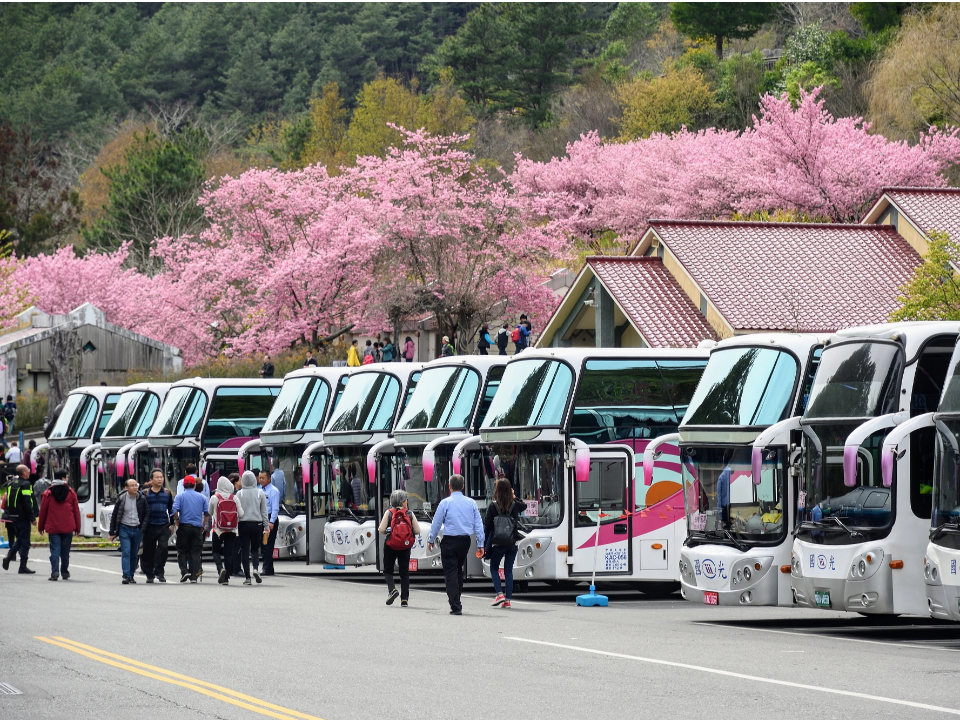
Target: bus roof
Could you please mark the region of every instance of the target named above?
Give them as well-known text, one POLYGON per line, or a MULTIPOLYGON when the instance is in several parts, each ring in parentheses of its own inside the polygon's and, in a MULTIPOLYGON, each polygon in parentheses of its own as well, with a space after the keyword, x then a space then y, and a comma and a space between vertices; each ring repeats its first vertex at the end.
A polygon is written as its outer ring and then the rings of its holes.
POLYGON ((912 362, 928 340, 936 336, 960 334, 960 322, 948 321, 910 321, 853 327, 838 331, 830 339, 829 343, 834 343, 856 339, 897 340, 903 343, 907 362, 912 362))

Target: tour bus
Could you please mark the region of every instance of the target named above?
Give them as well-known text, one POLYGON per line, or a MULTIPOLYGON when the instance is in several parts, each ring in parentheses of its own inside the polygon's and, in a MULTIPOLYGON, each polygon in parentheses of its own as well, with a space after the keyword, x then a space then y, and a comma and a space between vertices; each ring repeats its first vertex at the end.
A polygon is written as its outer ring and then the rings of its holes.
POLYGON ((791 448, 800 444, 799 418, 805 408, 827 334, 752 334, 721 341, 712 351, 709 361, 677 434, 661 437, 647 446, 644 457, 645 481, 649 481, 653 458, 666 456, 680 468, 687 519, 687 537, 679 561, 681 593, 686 600, 713 605, 770 605, 792 606, 790 568, 796 500, 796 481, 789 472, 791 448), (678 443, 679 456, 668 456, 674 446, 663 442, 678 443), (752 444, 759 440, 765 449, 754 454, 752 444))
POLYGON ((151 454, 150 467, 163 469, 168 489, 175 493, 178 482, 185 476, 187 465, 194 464, 204 482, 214 491, 220 476, 239 471, 238 448, 259 434, 280 391, 282 379, 236 379, 199 377, 179 381, 171 385, 148 437, 151 454))
MULTIPOLYGON (((386 444, 396 421, 402 412, 419 379, 423 364, 392 362, 364 366, 353 371, 339 400, 323 430, 323 439, 306 447, 301 460, 302 472, 308 483, 308 503, 313 519, 325 517, 322 534, 311 535, 309 552, 312 557, 322 553, 326 564, 339 567, 373 565, 377 562, 376 528, 384 508, 377 494, 377 468, 368 468, 367 455, 372 448, 382 456, 381 471, 387 473, 395 471, 386 444), (322 550, 312 546, 321 543, 322 550)), ((390 487, 393 482, 385 479, 381 486, 390 487)))
POLYGON ((511 480, 517 498, 526 504, 524 524, 531 532, 520 542, 515 568, 515 578, 569 584, 589 580, 592 572, 605 581, 633 581, 648 594, 670 593, 678 589, 680 548, 686 535, 680 471, 675 462, 657 461, 651 486, 644 485, 640 455, 651 439, 677 430, 707 362, 711 341, 704 341, 699 349, 612 349, 580 348, 527 350, 511 359, 480 429, 481 446, 489 452, 491 472, 511 480))
POLYGON ((127 387, 121 393, 111 418, 101 435, 99 443, 91 447, 88 466, 96 473, 102 505, 99 512, 101 537, 108 537, 113 504, 127 479, 135 479, 141 487, 148 481, 152 469, 149 445, 146 439, 170 387, 171 383, 139 383, 127 387))
MULTIPOLYGON (((936 456, 932 493, 932 522, 924 562, 924 575, 929 612, 933 617, 960 622, 960 578, 957 567, 960 556, 960 470, 960 343, 953 352, 947 373, 946 382, 939 406, 931 421, 936 430, 936 456)), ((886 466, 892 465, 894 447, 885 441, 885 454, 886 466)))
POLYGON ((322 536, 325 517, 317 512, 307 512, 307 488, 301 469, 302 455, 307 446, 322 439, 323 426, 343 393, 349 376, 350 368, 306 367, 285 375, 280 393, 272 408, 258 439, 250 440, 237 452, 240 468, 258 472, 264 468, 272 474, 278 469, 283 473, 286 490, 282 499, 277 537, 274 553, 275 559, 304 558, 309 563, 322 561, 322 536), (316 537, 317 541, 311 544, 310 537, 316 537))
POLYGON ((69 472, 69 482, 76 492, 80 506, 81 524, 81 535, 94 538, 98 533, 99 508, 104 499, 100 483, 94 481, 96 469, 89 459, 91 451, 98 442, 112 415, 123 388, 110 386, 88 386, 75 389, 69 394, 45 446, 37 447, 30 460, 34 468, 38 453, 48 448, 45 470, 46 476, 52 478, 54 470, 65 469, 69 472))
POLYGON ((932 512, 935 430, 929 421, 938 404, 960 327, 957 322, 907 322, 847 329, 832 336, 824 349, 808 403, 800 423, 803 437, 798 498, 798 518, 792 556, 792 587, 796 603, 802 607, 844 610, 869 615, 928 614, 923 562, 932 512))
MULTIPOLYGON (((392 472, 381 472, 379 478, 393 482, 377 491, 386 503, 393 489, 405 489, 409 495, 408 507, 417 517, 422 530, 411 553, 410 570, 440 570, 439 547, 435 546, 432 554, 427 547, 430 526, 437 504, 449 494, 449 477, 453 472, 453 453, 460 443, 475 437, 503 377, 508 357, 471 355, 437 359, 424 365, 419 382, 393 432, 392 459, 396 465, 392 472)), ((478 441, 462 464, 462 472, 467 480, 467 492, 484 512, 488 500, 487 481, 492 473, 483 471, 481 453, 478 441)), ((468 575, 479 576, 482 572, 480 561, 468 554, 468 575)), ((375 455, 368 455, 368 463, 379 461, 375 455)))

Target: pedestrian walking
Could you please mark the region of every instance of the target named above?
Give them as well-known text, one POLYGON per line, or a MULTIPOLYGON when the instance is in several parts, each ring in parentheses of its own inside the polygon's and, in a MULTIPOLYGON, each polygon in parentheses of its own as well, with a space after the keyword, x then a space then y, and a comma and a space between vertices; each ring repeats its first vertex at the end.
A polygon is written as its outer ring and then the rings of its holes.
POLYGON ((208 500, 196 491, 196 479, 189 474, 183 481, 184 490, 176 496, 172 508, 172 513, 176 527, 176 545, 178 556, 178 563, 181 575, 180 583, 188 581, 195 584, 202 573, 202 560, 201 556, 205 523, 208 518, 208 500))
POLYGON ((242 517, 242 508, 235 496, 233 484, 227 477, 219 477, 216 492, 211 496, 208 507, 209 514, 212 519, 213 536, 212 541, 214 558, 217 568, 219 583, 225 585, 229 583, 229 576, 234 572, 234 562, 238 537, 239 523, 242 517))
POLYGON ((441 357, 451 357, 455 354, 455 350, 448 336, 442 336, 441 357))
POLYGON ((263 529, 268 540, 264 543, 263 552, 263 576, 274 576, 273 556, 276 539, 279 527, 278 516, 281 499, 281 494, 266 471, 262 470, 259 475, 258 480, 262 490, 266 496, 268 512, 268 525, 263 529))
POLYGON ((415 345, 411 337, 407 336, 404 343, 403 355, 406 362, 413 362, 415 354, 415 345))
POLYGON ((428 539, 428 549, 432 552, 435 540, 442 527, 444 531, 440 551, 446 590, 450 607, 450 614, 462 615, 461 596, 466 573, 466 563, 472 535, 476 537, 478 558, 482 557, 484 541, 483 523, 475 501, 463 495, 465 484, 463 475, 453 474, 449 479, 451 494, 439 503, 431 527, 428 539))
POLYGON ((140 566, 148 584, 156 582, 165 583, 165 564, 168 557, 172 520, 173 495, 164 486, 164 472, 160 469, 154 469, 144 494, 148 507, 148 523, 143 537, 140 566))
MULTIPOLYGON (((238 536, 233 557, 232 576, 242 579, 244 577, 242 568, 240 540, 239 535, 239 526, 238 528, 238 536)), ((241 488, 241 475, 237 472, 229 474, 228 478, 232 484, 234 489, 234 496, 238 493, 241 488)))
POLYGON ((361 367, 361 362, 358 350, 358 340, 353 340, 347 354, 347 367, 361 367))
POLYGON ((392 492, 390 498, 390 507, 385 511, 378 529, 381 534, 386 535, 383 559, 383 570, 388 592, 386 605, 392 605, 399 595, 402 607, 407 607, 409 599, 409 571, 411 551, 421 530, 417 518, 408 508, 408 492, 399 489, 392 492), (398 564, 400 583, 400 592, 396 589, 394 581, 394 564, 398 564))
POLYGON ((492 340, 489 334, 489 325, 485 323, 481 326, 477 347, 479 355, 488 355, 488 350, 493 344, 492 340))
POLYGON ((270 356, 270 355, 264 355, 264 361, 258 375, 264 379, 269 379, 274 377, 275 372, 275 368, 270 356))
POLYGON ((303 367, 317 367, 318 364, 311 350, 306 350, 306 357, 303 364, 303 367))
POLYGON ((521 532, 521 517, 526 508, 525 504, 516 499, 512 485, 505 477, 497 480, 494 492, 494 502, 489 505, 484 519, 485 545, 490 563, 490 571, 495 591, 493 606, 511 607, 513 587, 513 568, 517 553, 517 543, 523 536, 521 532), (502 560, 505 588, 502 587, 499 569, 502 560))
POLYGON ((514 329, 511 335, 511 339, 515 344, 515 354, 518 354, 528 346, 528 337, 530 333, 525 321, 521 321, 514 329))
POLYGON ((382 344, 381 349, 383 362, 393 362, 395 358, 396 348, 388 336, 386 342, 382 344))
POLYGON ((36 525, 37 507, 33 493, 33 488, 29 480, 29 468, 20 464, 16 469, 16 479, 11 482, 4 497, 4 507, 8 520, 8 533, 12 527, 8 552, 2 562, 3 569, 8 570, 11 562, 19 552, 20 560, 19 574, 36 574, 27 565, 30 546, 30 527, 36 525))
POLYGON ((363 350, 362 364, 369 364, 367 359, 368 357, 371 358, 369 362, 375 362, 375 350, 373 347, 371 340, 367 340, 365 346, 363 350))
POLYGON ((383 362, 382 344, 376 341, 373 346, 374 348, 374 362, 379 363, 383 362))
POLYGON ((11 466, 15 466, 21 464, 22 460, 22 451, 18 444, 18 441, 11 441, 9 450, 6 452, 5 457, 7 464, 11 466))
POLYGON ((139 486, 136 480, 131 478, 127 480, 125 487, 126 492, 118 497, 111 516, 109 535, 110 541, 119 538, 121 552, 122 584, 136 584, 134 576, 142 537, 149 520, 149 508, 146 500, 139 490, 139 486))
POLYGON ((510 339, 510 333, 508 324, 504 323, 502 327, 498 330, 496 338, 496 343, 500 356, 507 356, 507 349, 510 339))
POLYGON ((187 476, 192 477, 194 481, 194 490, 203 496, 205 500, 209 501, 210 497, 210 491, 208 486, 204 484, 198 476, 198 469, 195 464, 191 463, 185 467, 185 476, 178 481, 177 492, 177 497, 184 491, 184 481, 187 476))
POLYGON ((266 496, 257 485, 257 477, 250 471, 245 471, 241 477, 241 489, 236 496, 239 500, 243 517, 239 524, 239 538, 244 576, 244 585, 251 585, 251 565, 253 577, 258 584, 262 582, 259 570, 259 555, 263 532, 269 521, 266 496))
POLYGON ((68 473, 64 470, 57 470, 54 475, 54 482, 41 496, 39 517, 37 526, 39 534, 48 534, 51 569, 50 581, 56 581, 61 577, 65 580, 69 580, 69 561, 73 535, 79 535, 81 528, 81 520, 78 499, 76 493, 68 484, 68 473))

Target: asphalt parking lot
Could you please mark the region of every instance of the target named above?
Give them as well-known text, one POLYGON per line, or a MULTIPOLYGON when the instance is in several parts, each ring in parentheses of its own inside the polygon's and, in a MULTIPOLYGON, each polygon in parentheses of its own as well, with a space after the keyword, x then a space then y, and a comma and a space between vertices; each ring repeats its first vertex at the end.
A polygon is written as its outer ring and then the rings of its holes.
POLYGON ((0 636, 0 716, 12 718, 137 718, 290 718, 336 720, 355 718, 539 718, 786 717, 847 718, 854 716, 904 718, 960 715, 960 627, 914 616, 882 621, 834 612, 768 608, 718 608, 693 605, 678 597, 649 598, 633 589, 599 586, 611 598, 608 608, 577 608, 573 599, 586 588, 559 590, 535 583, 507 610, 491 607, 492 589, 483 581, 468 581, 462 617, 450 616, 439 578, 415 578, 409 608, 383 605, 387 593, 379 576, 363 571, 322 571, 316 566, 280 562, 278 575, 252 587, 214 583, 121 586, 118 555, 113 552, 75 553, 71 581, 47 582, 45 550, 33 549, 35 576, 0 573, 0 594, 5 609, 0 636))

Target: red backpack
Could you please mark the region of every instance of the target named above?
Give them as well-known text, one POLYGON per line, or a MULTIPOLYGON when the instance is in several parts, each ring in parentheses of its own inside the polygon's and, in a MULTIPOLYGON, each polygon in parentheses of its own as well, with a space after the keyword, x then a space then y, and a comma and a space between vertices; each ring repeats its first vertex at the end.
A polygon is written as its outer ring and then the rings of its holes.
POLYGON ((215 514, 215 528, 222 531, 234 531, 238 529, 239 516, 237 502, 234 495, 228 498, 219 496, 215 514))
POLYGON ((521 333, 519 327, 515 327, 511 333, 511 341, 515 342, 515 343, 520 341, 520 337, 521 333))
POLYGON ((400 551, 412 548, 414 541, 414 536, 411 523, 406 511, 399 509, 392 509, 390 527, 391 531, 385 543, 389 548, 400 551))

